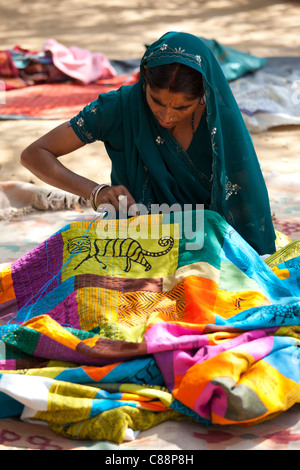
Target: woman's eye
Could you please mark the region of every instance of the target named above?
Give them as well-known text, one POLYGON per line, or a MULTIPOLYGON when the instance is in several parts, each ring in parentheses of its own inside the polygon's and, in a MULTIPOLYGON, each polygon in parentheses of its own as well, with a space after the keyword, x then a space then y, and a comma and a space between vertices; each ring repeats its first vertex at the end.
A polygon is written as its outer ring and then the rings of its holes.
MULTIPOLYGON (((153 97, 151 95, 151 98, 154 104, 158 106, 165 106, 162 103, 153 97)), ((174 108, 175 111, 184 111, 188 109, 190 107, 188 106, 182 106, 180 107, 174 108)))

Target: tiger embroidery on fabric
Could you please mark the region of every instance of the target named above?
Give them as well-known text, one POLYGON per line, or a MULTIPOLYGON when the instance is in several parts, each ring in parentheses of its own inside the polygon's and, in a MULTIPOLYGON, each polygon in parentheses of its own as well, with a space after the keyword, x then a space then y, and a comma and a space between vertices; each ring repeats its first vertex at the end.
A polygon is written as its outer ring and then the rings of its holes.
POLYGON ((84 262, 94 257, 102 265, 105 270, 107 266, 101 258, 106 256, 115 257, 122 257, 126 258, 126 266, 124 270, 126 272, 130 271, 132 262, 135 262, 145 267, 145 271, 149 271, 152 267, 150 263, 147 261, 146 257, 158 257, 166 255, 174 246, 174 239, 171 237, 162 237, 157 241, 160 246, 167 247, 163 251, 157 252, 153 252, 143 249, 140 243, 132 238, 122 239, 118 238, 112 239, 92 239, 87 236, 82 237, 76 237, 68 241, 67 250, 72 254, 77 254, 87 252, 87 256, 73 269, 77 269, 84 262))

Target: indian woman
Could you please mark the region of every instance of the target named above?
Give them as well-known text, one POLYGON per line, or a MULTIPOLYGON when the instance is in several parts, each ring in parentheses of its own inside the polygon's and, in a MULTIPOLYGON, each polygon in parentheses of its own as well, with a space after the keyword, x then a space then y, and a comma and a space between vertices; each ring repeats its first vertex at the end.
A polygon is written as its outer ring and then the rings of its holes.
POLYGON ((138 82, 108 93, 101 94, 68 122, 62 124, 32 144, 22 154, 21 163, 46 183, 89 199, 95 211, 107 203, 118 209, 121 196, 126 197, 127 208, 143 206, 150 212, 153 205, 162 204, 195 207, 200 204, 204 209, 217 212, 261 255, 274 253, 275 249, 275 235, 267 190, 252 140, 231 90, 218 62, 202 39, 187 33, 169 32, 147 48, 140 64, 140 77, 138 82), (84 177, 65 167, 58 158, 97 140, 103 141, 112 165, 110 186, 84 177))

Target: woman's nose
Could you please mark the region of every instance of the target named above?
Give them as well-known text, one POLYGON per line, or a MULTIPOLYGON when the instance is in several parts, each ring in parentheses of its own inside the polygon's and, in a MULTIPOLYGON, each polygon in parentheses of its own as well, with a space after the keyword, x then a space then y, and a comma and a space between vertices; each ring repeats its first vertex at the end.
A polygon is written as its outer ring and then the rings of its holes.
POLYGON ((169 122, 171 117, 172 117, 172 108, 168 107, 165 107, 161 112, 160 118, 163 122, 167 123, 169 122))

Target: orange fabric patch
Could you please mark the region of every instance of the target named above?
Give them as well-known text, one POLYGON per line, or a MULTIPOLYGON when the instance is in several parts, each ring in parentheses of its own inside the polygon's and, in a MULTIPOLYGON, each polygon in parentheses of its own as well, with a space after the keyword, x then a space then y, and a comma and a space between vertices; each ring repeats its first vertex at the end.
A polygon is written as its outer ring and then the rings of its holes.
POLYGON ((185 312, 183 321, 189 323, 196 325, 205 325, 209 323, 213 324, 215 323, 213 311, 218 291, 218 284, 211 280, 194 276, 190 276, 184 279, 184 285, 186 296, 185 296, 188 301, 186 301, 185 312))
POLYGON ((1 272, 0 273, 0 303, 2 303, 15 299, 15 294, 10 266, 8 266, 1 272))
POLYGON ((114 364, 98 367, 89 366, 83 367, 84 372, 93 380, 96 382, 102 379, 103 378, 111 372, 117 365, 122 364, 120 363, 114 363, 114 364))
POLYGON ((191 408, 194 409, 195 404, 208 384, 217 377, 229 377, 233 379, 235 383, 238 383, 239 379, 242 374, 246 373, 249 367, 254 360, 252 356, 243 351, 225 351, 214 357, 205 361, 200 364, 196 364, 188 370, 181 382, 178 389, 173 391, 173 395, 180 401, 181 401, 191 408))
POLYGON ((279 279, 289 279, 290 277, 290 273, 288 269, 280 269, 276 266, 272 268, 273 272, 277 275, 279 279))

